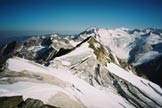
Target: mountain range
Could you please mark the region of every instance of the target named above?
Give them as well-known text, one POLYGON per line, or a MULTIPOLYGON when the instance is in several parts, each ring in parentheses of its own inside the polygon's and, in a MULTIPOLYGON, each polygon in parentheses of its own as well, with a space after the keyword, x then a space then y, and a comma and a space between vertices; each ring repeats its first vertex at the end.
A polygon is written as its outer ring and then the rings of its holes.
MULTIPOLYGON (((51 108, 52 106, 64 108, 141 108, 162 108, 162 85, 161 81, 162 71, 162 30, 149 28, 142 30, 137 29, 131 30, 127 28, 110 29, 91 27, 79 34, 70 36, 65 36, 58 34, 53 34, 46 36, 32 37, 26 40, 20 41, 14 41, 0 47, 0 66, 1 70, 0 75, 0 96, 5 103, 7 97, 5 96, 13 98, 13 96, 23 96, 24 101, 29 99, 29 98, 41 100, 44 104, 52 105, 51 106, 47 106, 47 108, 51 108)), ((15 107, 22 108, 22 100, 16 103, 9 102, 12 106, 3 108, 11 108, 15 107)), ((30 103, 23 107, 36 108, 30 103)), ((44 105, 42 103, 39 107, 40 108, 44 105)), ((0 105, 4 105, 1 102, 0 105)))

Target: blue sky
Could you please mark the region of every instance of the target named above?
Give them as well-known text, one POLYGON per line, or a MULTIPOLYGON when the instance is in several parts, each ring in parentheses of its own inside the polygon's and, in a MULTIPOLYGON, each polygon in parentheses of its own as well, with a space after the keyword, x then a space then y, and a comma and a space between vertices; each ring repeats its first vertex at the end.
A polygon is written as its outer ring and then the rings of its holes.
POLYGON ((149 27, 158 28, 162 28, 162 0, 0 0, 0 30, 13 30, 36 31, 54 31, 59 32, 64 31, 71 32, 82 31, 90 26, 95 26, 103 28, 110 28, 127 27, 132 29, 135 28, 145 28, 149 27))

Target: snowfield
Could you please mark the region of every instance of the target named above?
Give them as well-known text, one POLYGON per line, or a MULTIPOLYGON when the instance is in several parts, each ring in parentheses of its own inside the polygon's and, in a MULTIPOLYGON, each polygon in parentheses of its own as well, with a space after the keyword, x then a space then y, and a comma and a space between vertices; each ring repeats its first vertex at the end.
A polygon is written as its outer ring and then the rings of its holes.
MULTIPOLYGON (((160 56, 161 54, 162 56, 160 43, 161 45, 162 43, 161 35, 156 33, 149 29, 141 30, 132 30, 125 28, 110 29, 100 28, 91 27, 86 30, 87 33, 83 35, 92 36, 93 36, 100 42, 104 45, 110 48, 112 52, 114 52, 116 56, 127 61, 132 58, 133 58, 134 54, 136 55, 135 60, 130 62, 134 65, 144 63, 148 61, 149 59, 147 60, 143 59, 139 59, 142 57, 143 58, 148 56, 148 53, 151 53, 153 50, 155 53, 159 53, 160 56), (154 45, 158 47, 159 45, 159 48, 158 49, 154 49, 153 47, 154 45), (142 47, 145 46, 147 47, 142 47)), ((158 55, 155 55, 152 59, 156 58, 158 55)))
MULTIPOLYGON (((43 76, 47 75, 53 76, 54 79, 48 79, 54 81, 57 79, 63 82, 62 85, 57 85, 49 83, 44 82, 44 83, 37 81, 38 82, 28 81, 24 81, 22 80, 8 84, 0 84, 0 96, 6 96, 23 95, 24 99, 28 98, 32 98, 39 99, 43 101, 48 104, 63 107, 67 107, 61 104, 65 102, 61 99, 64 97, 73 101, 70 102, 75 102, 74 106, 70 106, 74 108, 76 107, 76 106, 81 108, 85 107, 92 108, 108 108, 106 107, 115 108, 123 108, 123 106, 128 107, 128 108, 133 107, 133 106, 126 102, 122 97, 117 94, 98 89, 88 84, 88 83, 74 75, 68 70, 65 68, 60 68, 58 69, 45 67, 27 60, 16 57, 15 57, 8 60, 8 69, 9 69, 11 73, 12 71, 20 73, 26 71, 30 74, 30 72, 34 72, 37 76, 43 76), (55 99, 55 95, 57 97, 58 95, 58 102, 56 103, 50 100, 55 99), (64 85, 66 86, 61 86, 64 85)), ((132 74, 127 72, 119 67, 119 66, 112 63, 107 64, 107 69, 111 72, 120 77, 128 81, 134 85, 139 88, 148 95, 153 94, 150 96, 158 102, 162 102, 162 97, 154 91, 149 87, 147 86, 148 83, 152 85, 155 88, 162 94, 162 91, 160 87, 155 84, 154 84, 149 81, 143 79, 132 74), (143 81, 146 85, 145 85, 140 81, 143 81)), ((4 80, 6 79, 1 79, 4 80)))
MULTIPOLYGON (((33 82, 21 81, 15 83, 7 84, 1 84, 0 87, 0 96, 6 96, 23 95, 24 99, 28 98, 32 98, 39 99, 49 104, 54 105, 54 104, 49 102, 50 98, 54 98, 55 94, 56 96, 58 92, 65 94, 71 99, 75 102, 76 100, 76 104, 80 106, 80 108, 86 107, 91 108, 105 108, 109 107, 114 108, 123 108, 122 104, 123 105, 129 107, 133 107, 127 103, 122 97, 116 94, 110 92, 106 92, 95 88, 83 80, 82 80, 75 76, 69 71, 64 69, 60 69, 48 68, 43 66, 21 58, 16 57, 8 60, 8 69, 11 71, 15 71, 20 73, 24 71, 25 70, 29 72, 31 71, 37 73, 37 75, 46 74, 51 75, 66 83, 66 86, 64 87, 46 83, 37 83, 33 82)), ((56 103, 55 106, 57 106, 56 103)), ((75 105, 74 108, 76 107, 75 105)))

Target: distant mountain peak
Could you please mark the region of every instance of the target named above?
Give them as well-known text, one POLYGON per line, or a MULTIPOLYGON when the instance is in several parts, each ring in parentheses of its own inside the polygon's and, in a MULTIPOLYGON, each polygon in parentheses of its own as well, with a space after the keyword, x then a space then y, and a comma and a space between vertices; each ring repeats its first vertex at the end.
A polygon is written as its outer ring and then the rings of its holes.
POLYGON ((131 29, 125 27, 121 27, 116 29, 117 30, 127 31, 131 29))
POLYGON ((97 29, 99 28, 95 26, 91 26, 89 27, 84 31, 92 31, 97 29))

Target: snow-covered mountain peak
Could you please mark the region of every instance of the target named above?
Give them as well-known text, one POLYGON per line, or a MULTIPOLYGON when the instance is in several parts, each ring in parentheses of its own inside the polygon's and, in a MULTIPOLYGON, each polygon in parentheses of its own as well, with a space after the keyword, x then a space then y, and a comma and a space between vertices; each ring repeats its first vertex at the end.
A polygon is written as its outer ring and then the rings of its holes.
MULTIPOLYGON (((92 36, 94 37, 100 42, 104 45, 108 46, 118 57, 127 59, 129 56, 130 55, 125 53, 124 52, 124 50, 123 49, 129 45, 134 39, 132 39, 136 37, 131 37, 128 33, 128 29, 126 28, 111 29, 107 29, 101 28, 103 29, 93 29, 93 31, 89 32, 85 31, 80 34, 82 38, 83 35, 84 37, 88 36, 92 36), (120 50, 120 52, 122 52, 125 54, 120 55, 115 52, 119 52, 116 50, 120 50)), ((127 51, 125 51, 125 52, 129 52, 127 51)))
POLYGON ((110 29, 98 29, 97 31, 87 34, 89 36, 93 36, 100 42, 104 45, 110 48, 119 58, 124 59, 128 59, 129 55, 129 50, 128 52, 129 48, 128 47, 130 43, 134 40, 134 38, 128 35, 130 34, 126 33, 128 32, 122 29, 114 29, 116 30, 110 29), (119 52, 121 53, 118 53, 119 52))
POLYGON ((92 26, 88 27, 85 31, 89 32, 87 31, 93 31, 99 29, 95 26, 92 26))
MULTIPOLYGON (((133 52, 138 56, 145 55, 145 53, 142 53, 144 52, 148 53, 148 52, 153 50, 155 48, 150 48, 149 50, 144 48, 141 50, 140 49, 143 47, 138 47, 138 48, 135 46, 142 46, 145 44, 148 46, 152 47, 153 46, 162 43, 161 40, 161 35, 162 31, 159 29, 152 29, 150 28, 142 30, 137 29, 131 30, 126 28, 108 29, 100 28, 102 29, 97 28, 99 29, 93 29, 90 31, 85 31, 80 34, 80 36, 84 39, 88 36, 93 36, 98 41, 105 46, 109 47, 112 51, 118 57, 127 61, 130 63, 134 63, 138 61, 139 58, 138 57, 134 57, 137 58, 133 60, 132 58, 133 52), (141 52, 142 50, 144 51, 142 52, 141 52), (138 51, 139 49, 140 51, 138 51)), ((145 62, 144 60, 143 62, 145 62)))
POLYGON ((87 38, 73 48, 71 52, 64 55, 58 58, 65 58, 69 57, 78 56, 83 54, 84 55, 90 56, 94 56, 94 57, 98 62, 99 63, 103 65, 105 65, 109 62, 113 62, 117 64, 119 64, 118 58, 115 56, 116 55, 112 53, 110 49, 106 48, 98 41, 92 36, 91 36, 87 38))
POLYGON ((122 28, 116 28, 115 30, 128 31, 131 29, 124 27, 120 27, 122 28))

